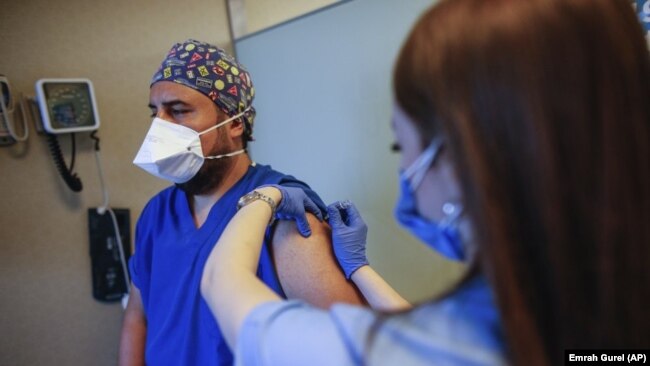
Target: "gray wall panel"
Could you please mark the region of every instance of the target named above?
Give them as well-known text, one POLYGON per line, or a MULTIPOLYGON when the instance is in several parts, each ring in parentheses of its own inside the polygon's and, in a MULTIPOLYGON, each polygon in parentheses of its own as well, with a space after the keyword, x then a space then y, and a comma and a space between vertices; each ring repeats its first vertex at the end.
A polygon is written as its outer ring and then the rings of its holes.
POLYGON ((429 0, 355 0, 340 4, 236 41, 235 45, 239 60, 248 67, 256 88, 255 106, 258 112, 255 130, 256 141, 250 146, 254 159, 306 180, 328 203, 341 199, 350 199, 357 204, 370 228, 368 251, 371 265, 411 301, 423 300, 444 289, 455 281, 462 272, 461 266, 449 262, 434 254, 397 226, 392 215, 397 195, 398 156, 388 150, 393 140, 390 128, 392 67, 401 43, 419 14, 433 2, 429 0))

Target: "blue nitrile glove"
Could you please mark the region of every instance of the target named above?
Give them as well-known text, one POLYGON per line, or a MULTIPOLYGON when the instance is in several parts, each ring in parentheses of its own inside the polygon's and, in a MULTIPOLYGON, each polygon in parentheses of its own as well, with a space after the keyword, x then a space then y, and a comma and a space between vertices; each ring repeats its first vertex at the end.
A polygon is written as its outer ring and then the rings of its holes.
POLYGON ((311 230, 306 217, 306 212, 310 212, 316 216, 321 222, 324 218, 320 209, 301 188, 293 187, 289 187, 278 185, 266 185, 277 189, 281 192, 282 196, 280 203, 276 209, 275 218, 282 220, 291 220, 296 222, 298 230, 303 237, 307 237, 311 235, 311 230))
POLYGON ((349 201, 338 201, 328 206, 329 222, 332 229, 332 239, 334 252, 337 259, 344 272, 347 279, 358 269, 363 266, 369 264, 366 255, 366 248, 367 226, 360 215, 353 203, 349 201))

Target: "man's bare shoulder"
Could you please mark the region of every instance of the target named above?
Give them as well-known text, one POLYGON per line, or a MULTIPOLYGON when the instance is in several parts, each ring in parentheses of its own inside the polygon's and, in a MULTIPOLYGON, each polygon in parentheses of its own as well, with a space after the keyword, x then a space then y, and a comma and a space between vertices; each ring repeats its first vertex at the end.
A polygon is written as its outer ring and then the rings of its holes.
POLYGON ((308 238, 300 236, 294 221, 279 221, 276 225, 272 239, 272 252, 277 272, 284 291, 288 298, 299 298, 319 307, 328 308, 332 303, 343 302, 355 304, 364 304, 362 297, 352 282, 346 280, 342 271, 339 267, 333 252, 331 244, 331 231, 329 226, 325 221, 321 222, 313 214, 306 214, 312 233, 308 238))

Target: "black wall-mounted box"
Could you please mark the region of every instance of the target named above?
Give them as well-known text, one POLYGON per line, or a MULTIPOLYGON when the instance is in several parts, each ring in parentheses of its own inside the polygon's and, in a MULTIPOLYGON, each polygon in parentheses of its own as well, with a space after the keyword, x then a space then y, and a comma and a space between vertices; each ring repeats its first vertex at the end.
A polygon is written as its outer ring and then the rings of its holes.
MULTIPOLYGON (((106 212, 102 215, 98 213, 96 208, 88 208, 88 222, 91 264, 93 297, 98 300, 108 302, 119 301, 127 291, 127 283, 122 265, 113 222, 110 213, 106 212)), ((130 223, 130 214, 128 209, 112 209, 116 216, 122 244, 124 248, 124 255, 127 264, 130 257, 131 250, 130 223)))

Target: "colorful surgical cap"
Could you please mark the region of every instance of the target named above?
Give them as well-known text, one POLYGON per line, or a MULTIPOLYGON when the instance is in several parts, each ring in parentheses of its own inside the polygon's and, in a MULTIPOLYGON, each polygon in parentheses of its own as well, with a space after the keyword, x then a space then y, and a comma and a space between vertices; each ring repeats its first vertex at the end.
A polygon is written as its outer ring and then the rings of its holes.
POLYGON ((219 108, 229 116, 233 116, 244 111, 250 107, 243 117, 247 139, 252 141, 252 132, 254 120, 256 113, 252 105, 255 91, 249 74, 244 67, 222 49, 211 44, 189 39, 183 43, 177 43, 170 50, 160 67, 151 80, 151 85, 160 81, 173 81, 194 89, 209 97, 219 108))

